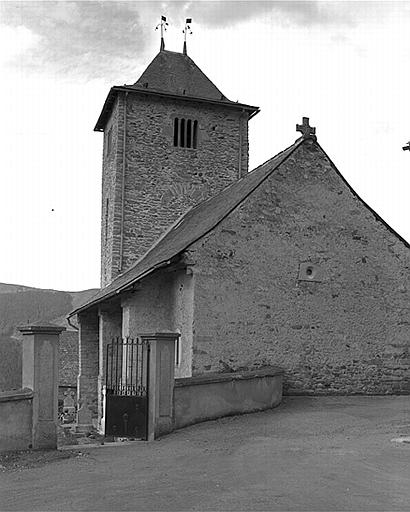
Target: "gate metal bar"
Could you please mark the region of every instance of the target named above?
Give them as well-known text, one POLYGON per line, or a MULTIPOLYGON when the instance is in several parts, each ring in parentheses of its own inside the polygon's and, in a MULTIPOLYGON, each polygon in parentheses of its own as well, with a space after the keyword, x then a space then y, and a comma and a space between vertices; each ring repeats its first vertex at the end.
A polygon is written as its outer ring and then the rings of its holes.
POLYGON ((148 373, 149 365, 149 342, 140 338, 123 338, 117 337, 111 343, 107 345, 106 362, 106 435, 139 437, 145 440, 147 435, 148 385, 149 377, 148 373))
POLYGON ((114 341, 107 346, 106 369, 106 386, 107 392, 118 395, 125 396, 146 396, 148 384, 148 365, 149 343, 139 338, 127 338, 124 340, 117 337, 114 341))

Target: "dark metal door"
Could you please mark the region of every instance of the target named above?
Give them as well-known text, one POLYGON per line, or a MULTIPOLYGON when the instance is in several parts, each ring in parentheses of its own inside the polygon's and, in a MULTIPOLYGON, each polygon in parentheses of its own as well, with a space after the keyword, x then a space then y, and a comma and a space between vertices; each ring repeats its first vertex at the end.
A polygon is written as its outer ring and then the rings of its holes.
POLYGON ((120 437, 130 437, 147 440, 148 389, 148 375, 149 343, 139 338, 117 338, 107 346, 106 369, 106 400, 105 423, 105 434, 120 437))

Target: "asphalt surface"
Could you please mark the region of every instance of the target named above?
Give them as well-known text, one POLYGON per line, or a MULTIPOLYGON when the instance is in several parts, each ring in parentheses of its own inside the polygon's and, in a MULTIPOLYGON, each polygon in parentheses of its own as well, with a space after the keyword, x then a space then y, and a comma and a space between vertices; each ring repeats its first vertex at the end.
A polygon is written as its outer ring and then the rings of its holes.
POLYGON ((226 418, 186 428, 153 443, 136 442, 127 445, 95 448, 82 447, 83 456, 60 460, 34 468, 0 473, 0 511, 22 510, 175 511, 197 510, 238 511, 244 510, 297 511, 410 511, 410 444, 393 442, 392 439, 410 434, 410 397, 357 397, 288 398, 276 409, 256 414, 226 418))

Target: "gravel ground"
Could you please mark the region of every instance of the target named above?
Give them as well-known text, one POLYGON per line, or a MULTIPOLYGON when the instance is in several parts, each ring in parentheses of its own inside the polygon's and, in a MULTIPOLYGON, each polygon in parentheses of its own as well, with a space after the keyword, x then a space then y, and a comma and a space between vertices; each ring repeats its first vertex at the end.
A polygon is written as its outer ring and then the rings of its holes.
POLYGON ((15 510, 87 510, 112 511, 129 510, 148 511, 207 510, 337 511, 410 511, 410 444, 391 441, 395 438, 410 436, 410 397, 350 397, 289 397, 276 409, 256 414, 226 418, 186 428, 153 443, 136 442, 121 446, 81 447, 79 452, 70 452, 69 458, 43 462, 17 470, 9 468, 0 473, 0 509, 4 511, 15 510))
POLYGON ((73 457, 87 455, 80 452, 71 451, 43 450, 38 451, 30 450, 23 450, 25 451, 11 452, 0 454, 0 472, 19 471, 41 466, 57 461, 73 457))

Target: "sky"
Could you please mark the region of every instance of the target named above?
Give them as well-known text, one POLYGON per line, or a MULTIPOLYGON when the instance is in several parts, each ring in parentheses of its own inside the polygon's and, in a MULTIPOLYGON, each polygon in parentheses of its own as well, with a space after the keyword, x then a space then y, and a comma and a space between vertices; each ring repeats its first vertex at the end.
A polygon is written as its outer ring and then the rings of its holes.
POLYGON ((402 151, 410 136, 410 2, 258 2, 211 1, 173 2, 0 1, 0 95, 2 102, 0 129, 1 153, 0 217, 0 282, 72 291, 98 287, 100 278, 100 233, 102 134, 92 131, 111 85, 134 84, 159 50, 159 32, 154 29, 164 14, 169 24, 165 37, 166 50, 182 51, 184 19, 192 17, 192 35, 188 35, 188 54, 229 99, 259 106, 262 111, 250 121, 250 170, 293 143, 299 136, 294 127, 305 115, 315 127, 318 141, 356 192, 405 239, 410 241, 410 151, 402 151))

